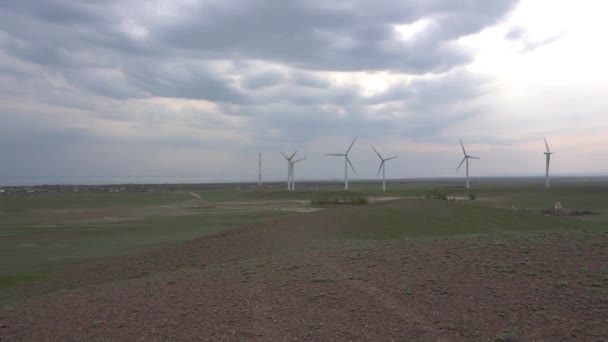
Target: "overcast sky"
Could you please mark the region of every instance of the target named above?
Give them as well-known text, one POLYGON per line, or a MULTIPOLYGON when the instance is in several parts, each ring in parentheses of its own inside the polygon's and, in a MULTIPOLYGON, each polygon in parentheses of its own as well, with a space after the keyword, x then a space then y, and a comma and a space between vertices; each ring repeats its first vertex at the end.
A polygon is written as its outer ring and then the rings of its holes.
POLYGON ((454 176, 462 155, 458 141, 461 137, 471 154, 482 158, 471 163, 472 175, 544 174, 544 136, 555 152, 551 166, 555 173, 608 173, 608 84, 607 3, 591 0, 466 0, 395 0, 377 1, 221 0, 126 1, 28 0, 0 2, 0 184, 109 177, 208 177, 212 179, 257 179, 257 152, 263 153, 265 179, 280 180, 287 167, 279 152, 294 152, 310 157, 295 169, 298 179, 334 179, 342 177, 343 161, 323 153, 342 153, 357 135, 351 158, 360 178, 375 178, 379 161, 371 145, 387 156, 400 155, 386 167, 388 178, 454 176))

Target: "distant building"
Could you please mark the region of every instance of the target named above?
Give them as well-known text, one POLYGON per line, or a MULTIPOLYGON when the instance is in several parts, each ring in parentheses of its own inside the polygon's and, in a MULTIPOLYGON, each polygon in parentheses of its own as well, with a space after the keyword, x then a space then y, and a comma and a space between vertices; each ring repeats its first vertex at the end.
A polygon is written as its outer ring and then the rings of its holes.
POLYGON ((562 206, 560 202, 559 203, 558 201, 554 203, 553 208, 555 210, 562 210, 562 206))

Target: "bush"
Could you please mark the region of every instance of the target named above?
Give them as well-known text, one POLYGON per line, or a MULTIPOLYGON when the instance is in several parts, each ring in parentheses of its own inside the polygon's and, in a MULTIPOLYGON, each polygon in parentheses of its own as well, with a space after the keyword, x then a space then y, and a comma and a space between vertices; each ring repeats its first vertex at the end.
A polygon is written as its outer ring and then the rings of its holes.
POLYGON ((338 194, 324 194, 316 197, 311 200, 311 204, 314 206, 335 205, 361 205, 368 204, 368 200, 366 196, 356 193, 345 192, 338 194))
POLYGON ((430 190, 425 193, 425 198, 430 199, 435 199, 446 200, 448 199, 447 194, 442 190, 438 188, 433 188, 435 189, 430 190))
POLYGON ((472 200, 476 200, 476 194, 474 193, 470 193, 469 195, 469 199, 472 200))

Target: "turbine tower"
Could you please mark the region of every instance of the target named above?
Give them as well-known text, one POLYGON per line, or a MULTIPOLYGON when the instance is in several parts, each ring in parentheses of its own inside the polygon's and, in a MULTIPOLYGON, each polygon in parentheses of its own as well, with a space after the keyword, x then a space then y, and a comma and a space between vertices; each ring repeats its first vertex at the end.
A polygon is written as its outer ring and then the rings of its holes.
POLYGON ((386 192, 386 184, 385 171, 386 161, 388 161, 396 158, 399 156, 396 156, 384 159, 378 151, 372 146, 372 148, 378 156, 380 158, 381 162, 378 171, 377 177, 379 177, 381 170, 382 172, 382 190, 386 192))
POLYGON ((467 154, 466 150, 463 143, 461 139, 460 138, 460 143, 463 151, 464 157, 460 164, 459 165, 456 171, 457 171, 461 168, 462 164, 466 162, 466 189, 470 189, 469 178, 469 159, 480 159, 479 157, 475 157, 467 154))
POLYGON ((292 160, 295 155, 297 152, 296 150, 291 156, 287 156, 285 153, 281 152, 281 153, 283 156, 287 161, 287 189, 288 191, 291 190, 292 186, 292 174, 291 170, 292 164, 292 160))
POLYGON ((290 162, 290 169, 291 175, 290 173, 291 179, 291 190, 294 191, 295 189, 295 178, 294 176, 295 164, 304 160, 308 158, 309 157, 306 157, 293 161, 290 162))
POLYGON ((262 155, 263 154, 259 153, 259 157, 258 180, 258 186, 261 186, 262 184, 262 155))
POLYGON ((340 154, 336 153, 327 154, 325 155, 334 156, 340 156, 345 158, 345 164, 344 177, 345 185, 344 190, 348 190, 349 189, 348 182, 348 166, 350 165, 351 169, 356 173, 356 172, 353 166, 348 157, 348 154, 352 148, 357 138, 355 137, 351 144, 344 154, 340 154))
POLYGON ((551 154, 555 153, 556 152, 551 152, 548 144, 546 138, 544 138, 544 140, 546 148, 546 152, 544 153, 546 157, 546 182, 545 187, 548 188, 550 187, 550 179, 549 174, 550 160, 551 154))

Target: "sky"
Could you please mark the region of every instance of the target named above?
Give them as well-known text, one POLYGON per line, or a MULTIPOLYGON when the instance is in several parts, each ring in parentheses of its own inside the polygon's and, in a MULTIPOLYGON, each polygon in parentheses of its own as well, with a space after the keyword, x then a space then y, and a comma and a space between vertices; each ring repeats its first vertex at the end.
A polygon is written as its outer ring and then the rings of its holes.
POLYGON ((482 158, 471 162, 471 175, 544 175, 544 136, 555 153, 550 164, 554 174, 608 174, 608 46, 605 42, 608 24, 604 19, 608 3, 591 0, 457 0, 385 0, 380 7, 376 1, 222 0, 126 1, 27 0, 0 2, 0 184, 61 183, 91 180, 257 180, 258 153, 262 153, 264 180, 285 179, 286 165, 280 151, 310 157, 295 167, 296 179, 340 179, 343 175, 343 160, 324 153, 343 153, 354 138, 358 137, 350 156, 357 173, 354 178, 375 178, 379 162, 371 146, 387 157, 400 156, 387 164, 387 178, 458 176, 465 170, 455 171, 463 156, 458 139, 462 139, 470 154, 482 158))

